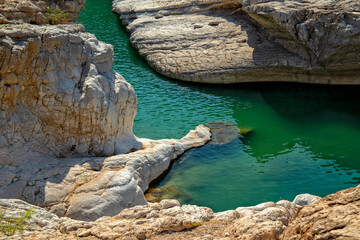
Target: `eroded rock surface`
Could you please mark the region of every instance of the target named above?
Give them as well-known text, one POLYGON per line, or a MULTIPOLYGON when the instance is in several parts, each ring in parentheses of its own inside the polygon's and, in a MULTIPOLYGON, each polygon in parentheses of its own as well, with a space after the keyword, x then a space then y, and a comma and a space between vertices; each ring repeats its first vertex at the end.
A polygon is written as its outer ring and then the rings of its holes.
POLYGON ((49 7, 52 10, 59 9, 66 14, 67 21, 73 21, 79 17, 79 13, 85 6, 85 0, 75 0, 71 1, 65 0, 0 0, 0 24, 5 24, 9 23, 18 24, 24 23, 41 24, 48 23, 49 19, 47 15, 49 7))
POLYGON ((359 186, 341 191, 327 196, 315 204, 307 206, 300 210, 296 218, 285 231, 282 239, 294 240, 297 239, 306 239, 310 240, 315 239, 360 239, 360 184, 359 186))
MULTIPOLYGON (((126 209, 116 216, 110 217, 103 217, 93 222, 87 222, 71 219, 64 217, 52 222, 51 226, 57 226, 57 230, 50 229, 38 230, 37 228, 31 231, 26 230, 21 236, 22 239, 49 239, 76 239, 80 237, 86 239, 152 239, 156 240, 169 239, 250 239, 258 240, 277 239, 286 227, 294 218, 299 207, 295 203, 283 200, 276 203, 272 202, 267 202, 251 207, 240 208, 223 212, 215 213, 210 208, 191 205, 182 205, 176 200, 163 200, 159 203, 149 203, 145 205, 126 209)), ((0 204, 6 208, 10 205, 4 200, 0 204)), ((48 219, 50 215, 52 220, 58 218, 48 212, 48 219)))
POLYGON ((0 163, 14 166, 30 161, 40 155, 59 157, 66 157, 80 155, 107 156, 127 152, 141 148, 141 143, 136 140, 132 132, 133 119, 136 113, 137 100, 135 92, 131 85, 112 69, 113 59, 113 47, 97 40, 94 35, 84 32, 84 26, 75 24, 54 26, 25 24, 17 25, 7 24, 0 27, 0 57, 1 61, 0 70, 0 117, 0 163))
POLYGON ((112 9, 117 12, 131 34, 130 40, 134 46, 156 71, 168 77, 189 81, 212 83, 225 83, 273 81, 286 81, 331 84, 359 84, 360 20, 360 8, 357 0, 339 1, 335 0, 323 1, 312 0, 308 1, 296 0, 285 1, 267 0, 195 0, 187 1, 177 0, 173 1, 155 0, 148 1, 130 0, 114 0, 112 9))
POLYGON ((31 203, 45 207, 58 216, 66 216, 76 219, 91 221, 103 216, 112 216, 118 214, 121 210, 138 205, 147 205, 144 194, 150 182, 162 174, 170 165, 171 161, 191 148, 201 146, 210 140, 211 134, 208 128, 201 125, 180 140, 171 139, 167 140, 158 140, 140 139, 143 144, 143 149, 132 153, 117 155, 110 157, 64 158, 38 157, 37 159, 17 167, 6 165, 0 165, 0 179, 2 183, 0 190, 0 198, 19 198, 31 203))
POLYGON ((0 198, 18 198, 45 208, 60 217, 65 216, 90 221, 103 216, 112 216, 129 207, 147 204, 144 193, 150 183, 169 167, 171 161, 191 148, 204 145, 212 137, 209 129, 201 125, 180 140, 168 139, 156 141, 136 138, 132 131, 133 122, 137 108, 137 97, 131 85, 112 69, 113 60, 113 46, 99 41, 93 34, 85 33, 83 25, 71 24, 45 25, 43 20, 44 14, 43 10, 54 5, 65 9, 74 6, 71 10, 76 18, 85 1, 62 1, 2 0, 0 5, 0 83, 0 198))

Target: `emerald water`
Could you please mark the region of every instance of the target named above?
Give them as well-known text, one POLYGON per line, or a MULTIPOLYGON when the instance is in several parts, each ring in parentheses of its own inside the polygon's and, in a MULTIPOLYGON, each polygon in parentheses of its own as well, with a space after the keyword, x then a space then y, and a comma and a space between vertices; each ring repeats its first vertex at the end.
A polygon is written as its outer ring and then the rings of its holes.
POLYGON ((252 132, 244 138, 239 137, 224 145, 209 145, 188 151, 173 165, 171 171, 155 184, 159 187, 173 186, 184 192, 177 198, 184 203, 188 203, 211 207, 215 211, 233 209, 239 206, 254 205, 265 201, 292 200, 298 193, 309 193, 322 196, 360 184, 360 88, 352 86, 345 87, 291 84, 253 84, 230 86, 225 87, 193 84, 172 80, 161 76, 153 71, 131 46, 128 35, 115 14, 111 12, 111 0, 87 0, 86 6, 78 22, 83 23, 87 31, 96 35, 98 39, 113 45, 115 52, 114 69, 125 77, 134 87, 138 97, 138 112, 134 124, 134 132, 137 136, 155 139, 168 138, 180 138, 198 125, 216 121, 232 122, 241 128, 252 128, 252 132))

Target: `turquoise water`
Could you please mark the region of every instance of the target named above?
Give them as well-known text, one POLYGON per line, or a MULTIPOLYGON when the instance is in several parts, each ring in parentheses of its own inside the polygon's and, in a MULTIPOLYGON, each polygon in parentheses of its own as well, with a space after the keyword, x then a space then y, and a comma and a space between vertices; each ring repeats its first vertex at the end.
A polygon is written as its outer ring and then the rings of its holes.
POLYGON ((174 164, 171 171, 158 183, 158 187, 174 186, 189 194, 186 198, 178 197, 181 202, 211 207, 215 212, 243 206, 254 205, 264 201, 291 200, 298 194, 306 192, 322 196, 360 183, 360 98, 360 87, 337 87, 291 84, 251 84, 226 87, 193 84, 176 81, 163 77, 153 71, 131 46, 128 35, 115 14, 111 12, 111 0, 87 0, 86 6, 78 22, 83 23, 87 31, 93 33, 101 40, 114 45, 115 55, 114 69, 125 77, 133 86, 138 96, 138 112, 134 124, 134 132, 137 136, 156 139, 167 138, 179 138, 198 125, 216 121, 232 122, 241 128, 252 128, 252 132, 244 138, 240 137, 225 145, 208 145, 187 152, 174 164))

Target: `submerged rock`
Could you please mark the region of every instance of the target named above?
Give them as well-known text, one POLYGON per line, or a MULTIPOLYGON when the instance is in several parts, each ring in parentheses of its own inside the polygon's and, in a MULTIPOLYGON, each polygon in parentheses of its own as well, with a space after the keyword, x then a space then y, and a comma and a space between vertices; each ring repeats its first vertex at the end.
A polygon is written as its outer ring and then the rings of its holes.
POLYGON ((132 44, 156 71, 168 77, 188 81, 223 84, 245 82, 281 81, 332 84, 359 84, 360 20, 360 5, 357 0, 337 1, 325 1, 311 0, 307 1, 291 0, 287 1, 267 0, 194 0, 188 1, 176 0, 172 1, 156 0, 147 1, 133 0, 114 0, 112 10, 118 13, 123 23, 131 34, 130 40, 132 44))
POLYGON ((183 201, 187 201, 191 199, 191 195, 183 190, 180 189, 174 186, 162 186, 164 187, 156 188, 150 188, 146 191, 145 196, 145 197, 148 202, 160 202, 161 200, 168 199, 177 199, 183 201))
POLYGON ((252 132, 252 129, 248 128, 240 128, 234 124, 233 123, 225 122, 212 122, 205 125, 210 128, 212 135, 211 142, 210 140, 209 144, 218 144, 216 145, 226 144, 230 142, 241 135, 241 136, 245 136, 251 132, 252 132))

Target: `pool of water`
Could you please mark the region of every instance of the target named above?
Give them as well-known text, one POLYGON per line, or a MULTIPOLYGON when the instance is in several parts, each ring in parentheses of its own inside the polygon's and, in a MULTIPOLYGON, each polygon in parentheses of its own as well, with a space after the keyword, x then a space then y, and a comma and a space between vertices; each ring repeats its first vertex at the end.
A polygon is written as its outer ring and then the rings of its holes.
POLYGON ((312 85, 288 84, 249 84, 224 87, 186 83, 165 78, 153 71, 131 46, 128 34, 121 25, 117 15, 111 12, 111 0, 87 0, 86 6, 78 22, 83 24, 88 32, 95 34, 97 38, 114 46, 115 54, 114 69, 125 77, 134 87, 138 97, 138 112, 134 124, 134 132, 137 136, 156 139, 167 138, 179 138, 198 125, 216 121, 232 122, 241 128, 249 128, 253 131, 245 137, 238 137, 225 145, 209 145, 188 151, 172 166, 172 170, 154 185, 161 188, 172 186, 181 190, 184 196, 177 196, 181 202, 211 207, 215 211, 219 211, 257 204, 266 201, 291 200, 298 194, 305 192, 321 196, 360 184, 360 87, 335 87, 312 85))

